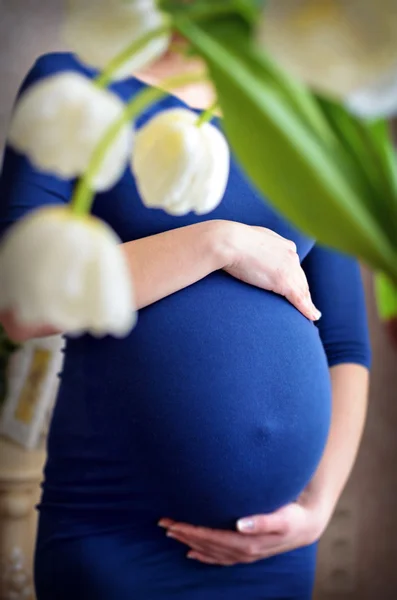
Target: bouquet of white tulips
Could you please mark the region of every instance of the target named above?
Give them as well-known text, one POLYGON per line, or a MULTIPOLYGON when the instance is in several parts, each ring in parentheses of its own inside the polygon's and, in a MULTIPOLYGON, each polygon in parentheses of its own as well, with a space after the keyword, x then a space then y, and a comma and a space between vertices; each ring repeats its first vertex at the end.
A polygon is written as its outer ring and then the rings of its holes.
POLYGON ((10 229, 0 246, 0 310, 13 308, 24 323, 42 322, 71 331, 88 330, 95 334, 125 335, 135 321, 131 287, 116 235, 89 214, 97 192, 111 188, 130 164, 144 204, 176 214, 211 212, 222 199, 228 176, 228 143, 251 181, 276 208, 300 229, 324 244, 359 257, 375 271, 381 316, 387 319, 397 317, 397 174, 396 159, 387 119, 397 112, 397 13, 394 0, 259 0, 71 0, 64 24, 64 38, 82 61, 99 71, 95 81, 73 72, 52 76, 30 87, 21 97, 14 112, 8 141, 19 151, 25 153, 37 168, 62 177, 79 178, 69 207, 38 210, 10 229), (198 118, 194 111, 178 110, 161 113, 135 134, 133 121, 153 102, 196 74, 168 80, 159 88, 145 88, 125 106, 108 86, 157 60, 166 52, 175 31, 183 36, 192 52, 203 58, 207 77, 214 84, 225 136, 210 123, 211 109, 198 118), (54 269, 52 249, 64 277, 50 279, 54 269), (35 269, 28 274, 25 266, 28 258, 35 269), (153 164, 158 175, 152 177, 153 164))

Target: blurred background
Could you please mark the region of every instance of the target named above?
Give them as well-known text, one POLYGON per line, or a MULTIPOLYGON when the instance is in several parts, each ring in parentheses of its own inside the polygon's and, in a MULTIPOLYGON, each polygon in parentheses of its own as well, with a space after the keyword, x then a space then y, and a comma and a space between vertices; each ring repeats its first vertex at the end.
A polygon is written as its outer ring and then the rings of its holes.
MULTIPOLYGON (((363 269, 374 355, 369 413, 364 439, 353 475, 328 530, 321 543, 316 600, 397 600, 397 594, 397 403, 397 352, 393 350, 382 327, 377 320, 370 273, 363 269)), ((0 0, 0 157, 5 143, 10 113, 15 95, 21 80, 38 55, 50 51, 63 49, 58 29, 62 14, 62 0, 0 0)), ((38 495, 43 452, 23 450, 2 439, 0 443, 0 536, 8 537, 8 545, 12 551, 12 557, 0 556, 3 565, 14 561, 15 571, 22 570, 18 544, 11 539, 13 535, 22 536, 26 533, 27 541, 19 544, 27 547, 34 536, 34 517, 28 515, 38 495), (11 494, 25 502, 25 511, 12 509, 11 494), (34 479, 34 486, 23 485, 24 477, 34 479)), ((23 568, 28 572, 31 558, 27 549, 23 568)), ((0 588, 0 600, 10 597, 3 584, 0 588)), ((15 599, 29 596, 27 591, 25 596, 11 596, 15 599)))

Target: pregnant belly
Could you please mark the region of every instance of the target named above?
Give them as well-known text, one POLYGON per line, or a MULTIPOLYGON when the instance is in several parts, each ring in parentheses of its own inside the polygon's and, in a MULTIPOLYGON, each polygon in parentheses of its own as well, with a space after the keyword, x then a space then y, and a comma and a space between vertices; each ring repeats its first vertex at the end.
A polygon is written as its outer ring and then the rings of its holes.
POLYGON ((120 341, 109 339, 97 341, 87 337, 70 343, 63 385, 54 416, 49 448, 50 456, 49 485, 55 483, 61 469, 56 457, 74 471, 68 480, 69 492, 75 480, 81 493, 89 494, 90 480, 86 470, 91 471, 93 490, 100 481, 108 497, 127 494, 129 506, 138 513, 145 510, 156 518, 164 515, 210 526, 230 526, 241 515, 271 511, 295 499, 310 480, 323 452, 330 420, 330 388, 327 364, 316 327, 283 298, 243 284, 222 273, 217 273, 195 285, 140 312, 138 326, 127 339, 120 341), (90 378, 83 386, 77 365, 79 353, 84 357, 84 369, 90 378))

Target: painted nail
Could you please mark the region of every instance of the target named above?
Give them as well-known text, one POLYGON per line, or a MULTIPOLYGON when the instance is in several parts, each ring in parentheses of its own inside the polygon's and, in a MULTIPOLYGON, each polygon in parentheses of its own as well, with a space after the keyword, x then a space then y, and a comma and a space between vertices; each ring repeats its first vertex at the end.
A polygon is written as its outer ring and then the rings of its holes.
POLYGON ((240 531, 252 531, 254 528, 254 521, 251 519, 240 519, 237 523, 237 529, 240 531))

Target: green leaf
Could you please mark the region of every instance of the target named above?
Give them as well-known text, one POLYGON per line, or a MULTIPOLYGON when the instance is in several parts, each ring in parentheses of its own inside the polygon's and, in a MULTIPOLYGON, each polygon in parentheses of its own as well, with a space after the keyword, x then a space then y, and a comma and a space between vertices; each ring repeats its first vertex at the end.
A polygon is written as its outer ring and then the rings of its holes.
POLYGON ((375 288, 378 310, 380 317, 384 320, 389 320, 392 318, 397 317, 397 285, 392 282, 387 276, 382 273, 377 273, 375 277, 375 288))
POLYGON ((239 13, 244 17, 247 22, 253 25, 257 22, 260 11, 264 8, 265 0, 234 0, 234 4, 239 13))
POLYGON ((158 7, 177 19, 181 16, 185 16, 194 21, 210 18, 210 19, 221 14, 239 14, 251 27, 257 23, 260 13, 264 6, 266 0, 196 0, 193 2, 190 0, 158 0, 158 7))
POLYGON ((253 182, 275 207, 298 227, 321 242, 362 258, 371 265, 397 279, 397 251, 382 225, 382 210, 377 210, 372 188, 338 140, 338 135, 321 135, 308 113, 291 100, 286 83, 275 69, 267 68, 265 60, 261 65, 250 46, 248 29, 238 19, 225 18, 196 24, 186 20, 177 21, 177 27, 190 41, 206 61, 216 87, 224 118, 224 127, 237 159, 253 182))
POLYGON ((343 107, 328 99, 319 97, 318 102, 339 140, 340 150, 347 154, 344 160, 354 161, 356 170, 371 191, 369 197, 363 197, 368 203, 368 208, 380 225, 392 244, 396 243, 397 227, 397 212, 396 159, 387 125, 383 120, 371 123, 363 121, 348 113, 343 107))
POLYGON ((393 141, 391 129, 389 123, 383 120, 372 122, 373 123, 368 123, 367 126, 371 133, 373 142, 376 147, 378 154, 378 159, 382 161, 384 173, 388 179, 390 184, 394 202, 394 209, 397 213, 397 157, 393 141))
MULTIPOLYGON (((232 37, 236 41, 228 47, 228 51, 235 59, 239 60, 243 57, 249 56, 249 68, 252 75, 272 86, 276 87, 279 94, 319 137, 331 143, 335 140, 335 136, 315 97, 308 91, 306 87, 280 69, 278 65, 252 43, 250 30, 235 21, 232 23, 225 23, 227 37, 232 37)), ((222 36, 222 24, 218 21, 216 25, 218 35, 222 36)))

